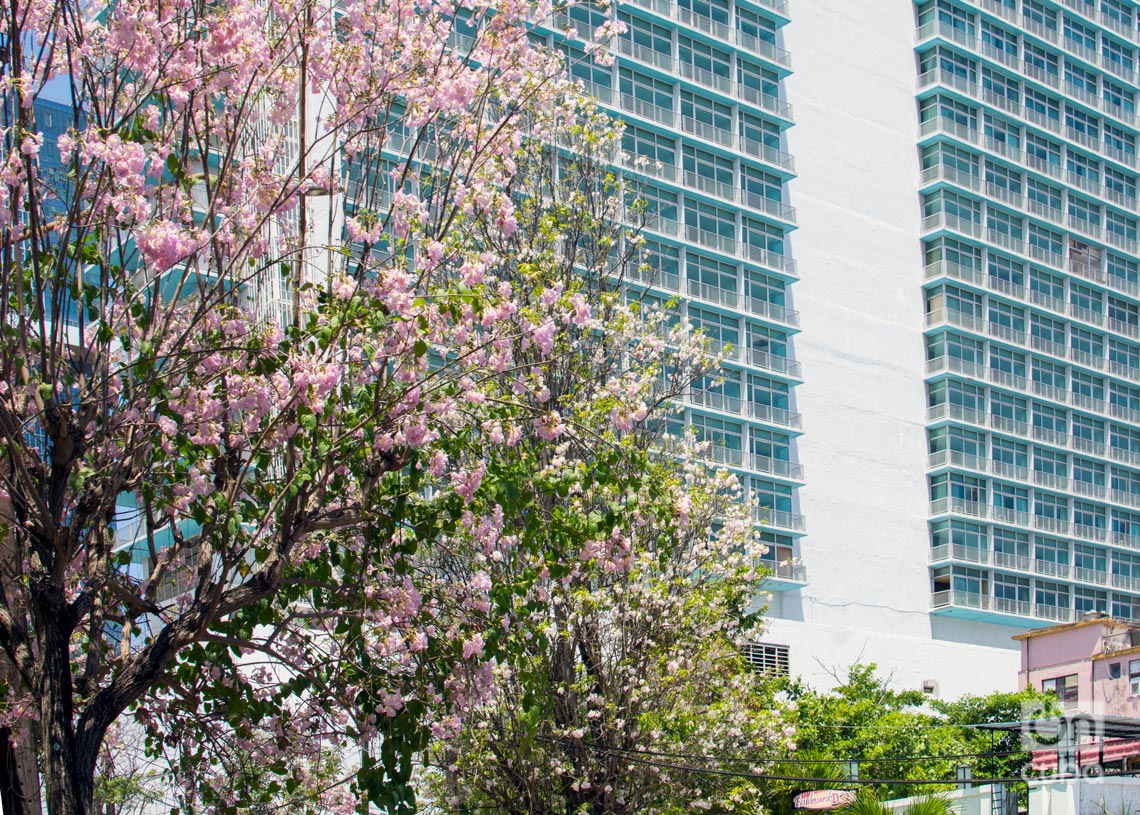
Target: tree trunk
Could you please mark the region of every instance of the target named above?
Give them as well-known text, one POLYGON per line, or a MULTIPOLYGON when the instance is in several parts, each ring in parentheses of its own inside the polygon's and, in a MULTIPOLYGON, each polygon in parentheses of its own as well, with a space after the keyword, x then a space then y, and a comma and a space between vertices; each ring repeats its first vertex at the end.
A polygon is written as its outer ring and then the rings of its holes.
POLYGON ((24 808, 21 802, 23 797, 22 782, 17 764, 16 752, 12 745, 12 733, 8 727, 0 728, 0 809, 5 813, 22 813, 24 808))
MULTIPOLYGON (((34 745, 27 739, 20 745, 13 744, 13 731, 9 728, 0 728, 0 809, 4 814, 23 815, 30 813, 37 815, 41 813, 40 801, 39 776, 34 745)), ((0 654, 0 674, 8 683, 19 682, 14 670, 4 657, 0 654)), ((35 729, 35 724, 25 720, 19 726, 23 728, 35 729)))
POLYGON ((43 783, 48 815, 92 815, 95 761, 97 756, 98 741, 91 750, 90 739, 77 739, 74 726, 72 677, 67 638, 63 634, 63 627, 56 618, 45 625, 40 696, 40 726, 43 783))

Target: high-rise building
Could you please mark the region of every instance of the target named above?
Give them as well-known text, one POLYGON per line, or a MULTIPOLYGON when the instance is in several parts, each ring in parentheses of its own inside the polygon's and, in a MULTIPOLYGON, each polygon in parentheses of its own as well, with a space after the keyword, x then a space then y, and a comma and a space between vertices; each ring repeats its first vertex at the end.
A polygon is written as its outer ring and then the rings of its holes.
POLYGON ((1136 207, 1137 7, 1114 0, 936 0, 889 9, 846 3, 842 13, 806 9, 801 29, 789 28, 789 47, 801 66, 802 85, 789 88, 804 114, 800 127, 801 182, 796 189, 803 227, 797 249, 805 274, 799 304, 804 316, 803 460, 813 475, 804 505, 828 504, 804 550, 834 567, 812 569, 819 581, 780 616, 805 622, 777 626, 810 653, 849 656, 859 650, 917 684, 926 679, 945 692, 1012 686, 1017 660, 1010 634, 1099 611, 1134 620, 1139 614, 1140 403, 1136 207))
MULTIPOLYGON (((725 464, 739 470, 762 505, 775 562, 768 638, 794 672, 823 680, 856 660, 875 661, 900 682, 946 695, 1016 686, 1018 631, 1098 613, 1140 620, 1140 266, 1136 97, 1140 10, 1133 0, 948 0, 785 4, 776 0, 642 0, 620 4, 616 13, 625 26, 612 69, 576 59, 574 72, 627 123, 626 150, 648 160, 646 190, 659 215, 652 236, 661 271, 654 288, 684 296, 687 319, 732 348, 723 384, 693 390, 685 417, 725 464)), ((577 8, 568 23, 584 32, 602 21, 577 8)))
POLYGON ((647 258, 656 271, 645 281, 651 297, 661 302, 681 296, 684 316, 707 334, 726 359, 722 380, 701 383, 690 393, 683 417, 699 439, 709 441, 712 460, 738 471, 751 495, 758 496, 773 575, 771 587, 778 591, 801 588, 806 580, 797 543, 806 530, 796 494, 805 477, 794 448, 802 426, 792 395, 802 376, 792 350, 792 338, 799 329, 799 316, 789 303, 797 272, 787 237, 795 225, 795 212, 788 202, 788 182, 794 175, 785 135, 793 120, 782 85, 789 72, 789 54, 777 44, 788 17, 784 0, 637 0, 603 12, 582 4, 556 19, 556 43, 566 51, 573 75, 626 123, 624 146, 626 170, 640 176, 640 192, 653 214, 647 230, 647 258), (586 39, 613 12, 626 29, 615 44, 616 65, 600 66, 575 44, 575 32, 586 39))

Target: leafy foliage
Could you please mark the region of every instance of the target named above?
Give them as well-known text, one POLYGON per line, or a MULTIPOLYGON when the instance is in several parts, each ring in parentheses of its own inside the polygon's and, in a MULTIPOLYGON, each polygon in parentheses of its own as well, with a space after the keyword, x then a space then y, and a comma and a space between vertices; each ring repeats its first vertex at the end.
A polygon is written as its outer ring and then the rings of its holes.
POLYGON ((797 681, 786 684, 799 752, 822 757, 856 760, 861 779, 887 779, 887 783, 873 787, 878 796, 892 798, 945 791, 945 785, 890 784, 888 780, 954 779, 959 766, 970 766, 975 777, 1020 778, 1028 757, 1021 753, 1018 734, 1000 734, 974 727, 979 724, 1021 720, 1024 711, 1056 711, 1055 698, 1032 691, 963 697, 953 701, 929 699, 919 690, 893 690, 889 678, 879 675, 874 664, 852 665, 844 682, 830 692, 815 691, 797 681))
POLYGON ((601 169, 612 154, 619 134, 613 133, 559 158, 559 166, 522 171, 516 193, 520 213, 539 196, 552 203, 539 228, 520 228, 518 236, 528 242, 512 252, 535 262, 544 284, 615 306, 608 323, 615 336, 585 333, 578 339, 592 350, 560 357, 566 364, 546 367, 539 390, 569 426, 553 447, 538 433, 526 434, 507 456, 487 456, 484 480, 502 484, 497 500, 512 550, 501 555, 525 576, 513 593, 499 595, 492 614, 504 622, 493 638, 505 656, 487 675, 483 694, 473 698, 456 732, 435 748, 435 794, 449 809, 515 812, 672 812, 694 807, 729 809, 749 803, 748 789, 709 775, 678 770, 666 755, 687 752, 767 753, 786 737, 777 715, 763 703, 758 678, 746 670, 737 646, 758 621, 749 608, 763 574, 754 567, 759 551, 749 508, 733 478, 705 467, 696 448, 671 447, 668 455, 655 446, 669 409, 663 400, 678 395, 696 378, 711 373, 708 362, 643 302, 628 314, 618 307, 626 266, 613 264, 614 248, 637 246, 637 236, 613 227, 617 215, 596 203, 621 200, 609 190, 616 181, 601 169), (596 397, 616 390, 628 394, 618 401, 596 397), (631 415, 621 405, 642 405, 631 415), (562 256, 559 246, 579 250, 562 256))
MULTIPOLYGON (((953 815, 955 811, 953 806, 948 799, 935 795, 928 795, 919 797, 901 810, 901 815, 953 815)), ((886 806, 878 799, 872 795, 860 794, 854 802, 843 806, 837 811, 842 815, 891 815, 895 811, 886 806)))

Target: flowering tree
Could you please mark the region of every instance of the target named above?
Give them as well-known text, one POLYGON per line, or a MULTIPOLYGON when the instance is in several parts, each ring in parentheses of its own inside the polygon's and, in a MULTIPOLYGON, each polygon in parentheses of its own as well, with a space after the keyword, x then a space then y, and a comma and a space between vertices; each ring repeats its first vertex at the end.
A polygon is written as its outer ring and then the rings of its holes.
POLYGON ((501 485, 495 492, 477 495, 472 518, 454 534, 474 542, 453 547, 475 557, 449 560, 460 583, 489 570, 499 586, 490 613, 501 624, 487 633, 501 658, 469 677, 471 692, 454 729, 434 745, 434 793, 449 811, 488 810, 501 813, 633 813, 730 806, 735 795, 744 810, 748 791, 703 773, 669 771, 654 755, 685 753, 756 755, 754 769, 787 744, 789 734, 764 700, 740 655, 739 643, 756 631, 755 598, 764 573, 755 567, 760 553, 748 505, 733 477, 705 466, 696 445, 660 445, 672 415, 667 403, 700 377, 716 377, 715 364, 697 338, 670 324, 646 299, 627 306, 622 272, 632 271, 619 250, 639 241, 615 226, 613 180, 601 169, 617 135, 609 134, 560 159, 558 168, 522 170, 514 186, 521 228, 507 241, 526 262, 518 268, 549 293, 578 292, 602 307, 605 327, 591 321, 554 339, 558 365, 536 365, 524 395, 559 417, 557 438, 551 443, 548 423, 521 428, 511 449, 482 454, 483 482, 501 485))
MULTIPOLYGON (((362 803, 394 810, 409 804, 411 757, 433 734, 447 735, 482 690, 499 639, 502 584, 467 550, 496 529, 511 479, 487 479, 490 446, 560 438, 574 421, 542 392, 584 335, 610 330, 596 309, 615 315, 618 343, 635 334, 619 303, 594 301, 590 290, 540 281, 512 241, 519 219, 513 187, 528 146, 566 132, 578 116, 576 96, 561 81, 561 61, 530 44, 527 21, 547 16, 548 3, 432 0, 185 0, 91 4, 70 0, 16 0, 3 8, 0 258, 0 646, 7 658, 5 718, 21 745, 34 752, 51 815, 91 812, 95 769, 108 730, 129 711, 148 734, 151 752, 175 756, 178 779, 257 770, 259 784, 207 784, 193 791, 217 812, 293 794, 346 743, 362 753, 353 783, 362 803), (51 82, 69 89, 75 116, 58 146, 62 169, 45 167, 43 130, 33 102, 51 82), (253 763, 226 765, 214 744, 253 754, 253 763)), ((606 409, 583 418, 630 426, 646 419, 643 382, 614 370, 591 400, 606 409)), ((24 812, 40 812, 39 791, 25 783, 24 812)), ((537 197, 529 221, 546 228, 537 197)))
POLYGON ((729 480, 696 463, 679 470, 642 458, 638 472, 588 474, 593 468, 564 445, 532 487, 550 499, 542 524, 527 524, 527 532, 548 544, 533 566, 541 575, 525 596, 531 611, 500 634, 515 659, 497 664, 487 679, 492 688, 467 707, 457 736, 436 746, 435 794, 451 810, 487 810, 500 813, 663 813, 715 808, 719 811, 755 812, 757 790, 718 773, 726 767, 701 760, 702 756, 746 757, 727 768, 758 774, 789 748, 791 733, 755 686, 759 679, 745 667, 738 645, 751 629, 745 611, 759 578, 743 553, 749 551, 749 521, 732 519, 741 504, 729 480))

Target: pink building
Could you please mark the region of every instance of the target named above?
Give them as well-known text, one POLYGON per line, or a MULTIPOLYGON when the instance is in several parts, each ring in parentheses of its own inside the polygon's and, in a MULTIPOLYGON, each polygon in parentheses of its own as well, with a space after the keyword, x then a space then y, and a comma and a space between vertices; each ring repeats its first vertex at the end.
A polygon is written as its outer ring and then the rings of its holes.
MULTIPOLYGON (((1019 687, 1055 693, 1067 711, 1099 716, 1140 718, 1140 624, 1124 622, 1102 616, 1034 630, 1013 637, 1021 644, 1021 665, 1019 673, 1019 687)), ((1121 770, 1133 770, 1140 767, 1140 741, 1109 740, 1081 748, 1080 763, 1100 763, 1121 770)), ((1054 750, 1034 752, 1034 767, 1045 769, 1056 766, 1057 756, 1054 750)))
POLYGON ((1098 715, 1140 717, 1140 624, 1124 622, 1105 617, 1098 617, 1030 631, 1013 637, 1021 643, 1021 665, 1019 673, 1019 687, 1054 692, 1067 709, 1098 715))

